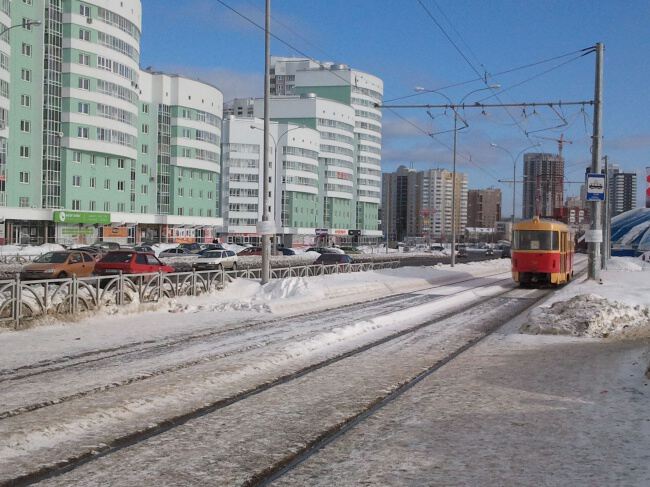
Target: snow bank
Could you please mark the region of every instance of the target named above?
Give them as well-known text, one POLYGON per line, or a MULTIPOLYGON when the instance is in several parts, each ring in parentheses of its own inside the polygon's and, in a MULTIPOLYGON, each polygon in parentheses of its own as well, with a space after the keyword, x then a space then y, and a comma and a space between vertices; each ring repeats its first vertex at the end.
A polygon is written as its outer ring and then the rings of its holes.
POLYGON ((0 255, 10 255, 37 256, 52 251, 56 251, 65 250, 63 246, 56 244, 45 244, 38 246, 28 246, 8 245, 0 246, 0 255))
POLYGON ((522 326, 521 331, 526 333, 535 334, 568 335, 572 336, 604 338, 611 336, 630 337, 650 336, 650 308, 641 305, 631 306, 605 298, 595 294, 577 295, 569 300, 556 302, 549 307, 540 307, 533 310, 529 316, 529 321, 522 326))
POLYGON ((624 257, 614 257, 608 263, 607 270, 602 271, 602 284, 596 281, 584 279, 574 282, 555 293, 544 305, 534 309, 529 313, 528 322, 521 327, 521 332, 535 334, 551 334, 587 337, 631 337, 650 336, 650 265, 636 258, 624 257))

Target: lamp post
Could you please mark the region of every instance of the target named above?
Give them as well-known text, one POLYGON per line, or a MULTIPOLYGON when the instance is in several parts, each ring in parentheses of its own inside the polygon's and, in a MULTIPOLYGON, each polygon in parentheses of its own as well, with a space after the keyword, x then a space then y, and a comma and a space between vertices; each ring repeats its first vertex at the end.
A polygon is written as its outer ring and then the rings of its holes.
MULTIPOLYGON (((290 128, 279 135, 277 141, 269 131, 268 136, 273 140, 274 146, 274 166, 277 172, 278 165, 277 158, 277 150, 278 142, 287 134, 291 131, 307 127, 301 125, 290 128)), ((264 160, 264 173, 265 193, 263 196, 264 210, 268 210, 268 186, 268 164, 265 157, 264 160)), ((264 246, 263 242, 262 265, 262 275, 270 276, 270 259, 265 257, 264 246)), ((265 132, 264 129, 251 124, 249 128, 265 132)), ((269 218, 268 213, 265 217, 263 211, 263 221, 267 221, 269 218)), ((268 277, 265 281, 263 277, 262 284, 268 283, 268 277)), ((271 251, 267 249, 267 257, 271 251)), ((270 237, 268 244, 270 247, 270 237)), ((277 178, 275 178, 276 184, 277 182, 277 178)))
POLYGON ((38 20, 23 20, 23 22, 22 23, 13 25, 5 28, 1 31, 0 32, 0 37, 10 30, 18 27, 29 28, 32 26, 38 26, 42 24, 42 21, 38 20))
POLYGON ((511 245, 513 244, 514 230, 515 219, 516 199, 516 167, 518 158, 526 151, 533 148, 541 146, 541 143, 537 143, 523 149, 515 156, 513 156, 512 152, 505 148, 495 143, 491 143, 491 148, 499 149, 505 152, 509 155, 512 160, 513 164, 513 187, 512 206, 511 229, 511 245))
POLYGON ((460 117, 457 110, 471 94, 482 91, 497 89, 501 87, 499 84, 489 85, 489 86, 471 91, 461 98, 459 104, 454 104, 446 94, 436 90, 429 90, 419 87, 414 88, 416 91, 423 92, 435 93, 444 97, 449 103, 450 108, 454 111, 453 163, 452 176, 452 230, 451 267, 454 267, 456 259, 455 252, 457 234, 456 223, 456 169, 457 147, 457 134, 459 130, 457 126, 459 116, 465 126, 460 129, 461 130, 469 126, 465 120, 460 117))

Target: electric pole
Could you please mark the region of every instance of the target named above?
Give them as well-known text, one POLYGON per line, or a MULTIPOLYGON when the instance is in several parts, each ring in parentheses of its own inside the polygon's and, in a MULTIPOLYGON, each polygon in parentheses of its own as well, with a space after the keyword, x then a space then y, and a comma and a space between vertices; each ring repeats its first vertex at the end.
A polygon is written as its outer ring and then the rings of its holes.
POLYGON ((263 167, 263 196, 261 199, 263 206, 261 231, 262 235, 262 257, 261 284, 267 284, 270 278, 270 253, 269 214, 269 158, 270 112, 269 102, 270 94, 270 11, 271 6, 270 0, 266 0, 265 17, 265 61, 264 84, 264 116, 263 155, 262 159, 263 167))
MULTIPOLYGON (((601 151, 602 129, 602 104, 603 62, 603 51, 604 47, 602 43, 596 43, 596 64, 595 83, 594 106, 593 128, 592 143, 592 157, 591 174, 601 174, 601 151)), ((591 201, 591 223, 587 241, 589 257, 588 262, 588 279, 599 280, 601 267, 600 254, 600 245, 603 240, 601 221, 602 201, 591 201)))

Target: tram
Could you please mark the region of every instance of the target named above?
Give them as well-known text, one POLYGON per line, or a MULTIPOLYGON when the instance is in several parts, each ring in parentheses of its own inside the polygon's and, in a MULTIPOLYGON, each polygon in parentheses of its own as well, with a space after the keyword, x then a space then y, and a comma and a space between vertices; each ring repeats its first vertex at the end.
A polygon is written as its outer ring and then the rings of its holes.
POLYGON ((512 262, 512 278, 522 286, 528 286, 549 284, 557 286, 569 282, 573 276, 574 250, 574 242, 569 227, 563 223, 552 220, 543 220, 535 216, 533 219, 516 223, 514 227, 511 258, 512 262))

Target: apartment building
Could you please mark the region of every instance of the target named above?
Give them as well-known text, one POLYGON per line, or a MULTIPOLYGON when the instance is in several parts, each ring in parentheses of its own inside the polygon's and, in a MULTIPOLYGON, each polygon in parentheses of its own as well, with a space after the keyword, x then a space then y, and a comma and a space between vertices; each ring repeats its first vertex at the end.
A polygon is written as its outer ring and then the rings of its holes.
POLYGON ((455 203, 455 222, 457 235, 462 235, 467 225, 467 208, 468 194, 466 173, 456 173, 456 198, 454 203, 454 180, 452 172, 442 169, 431 169, 423 171, 417 171, 400 166, 394 173, 384 173, 383 180, 382 213, 385 217, 382 221, 382 232, 390 231, 390 239, 403 240, 409 237, 424 237, 433 240, 450 241, 452 232, 452 208, 455 203))
POLYGON ((494 229, 497 221, 501 220, 501 213, 502 197, 501 190, 497 188, 488 188, 486 189, 473 189, 468 191, 467 226, 475 228, 489 228, 494 229))
POLYGON ((15 2, 0 1, 0 22, 12 30, 0 40, 0 213, 3 242, 40 243, 47 241, 82 243, 104 238, 128 242, 145 240, 210 241, 222 228, 219 205, 221 122, 224 101, 220 90, 208 84, 178 76, 140 70, 141 5, 139 0, 108 2, 104 0, 35 0, 15 2), (26 28, 20 26, 25 18, 42 23, 26 28))
POLYGON ((523 218, 527 219, 536 216, 548 217, 553 218, 556 208, 562 208, 564 201, 564 158, 556 154, 544 153, 526 153, 524 157, 523 190, 523 218))

